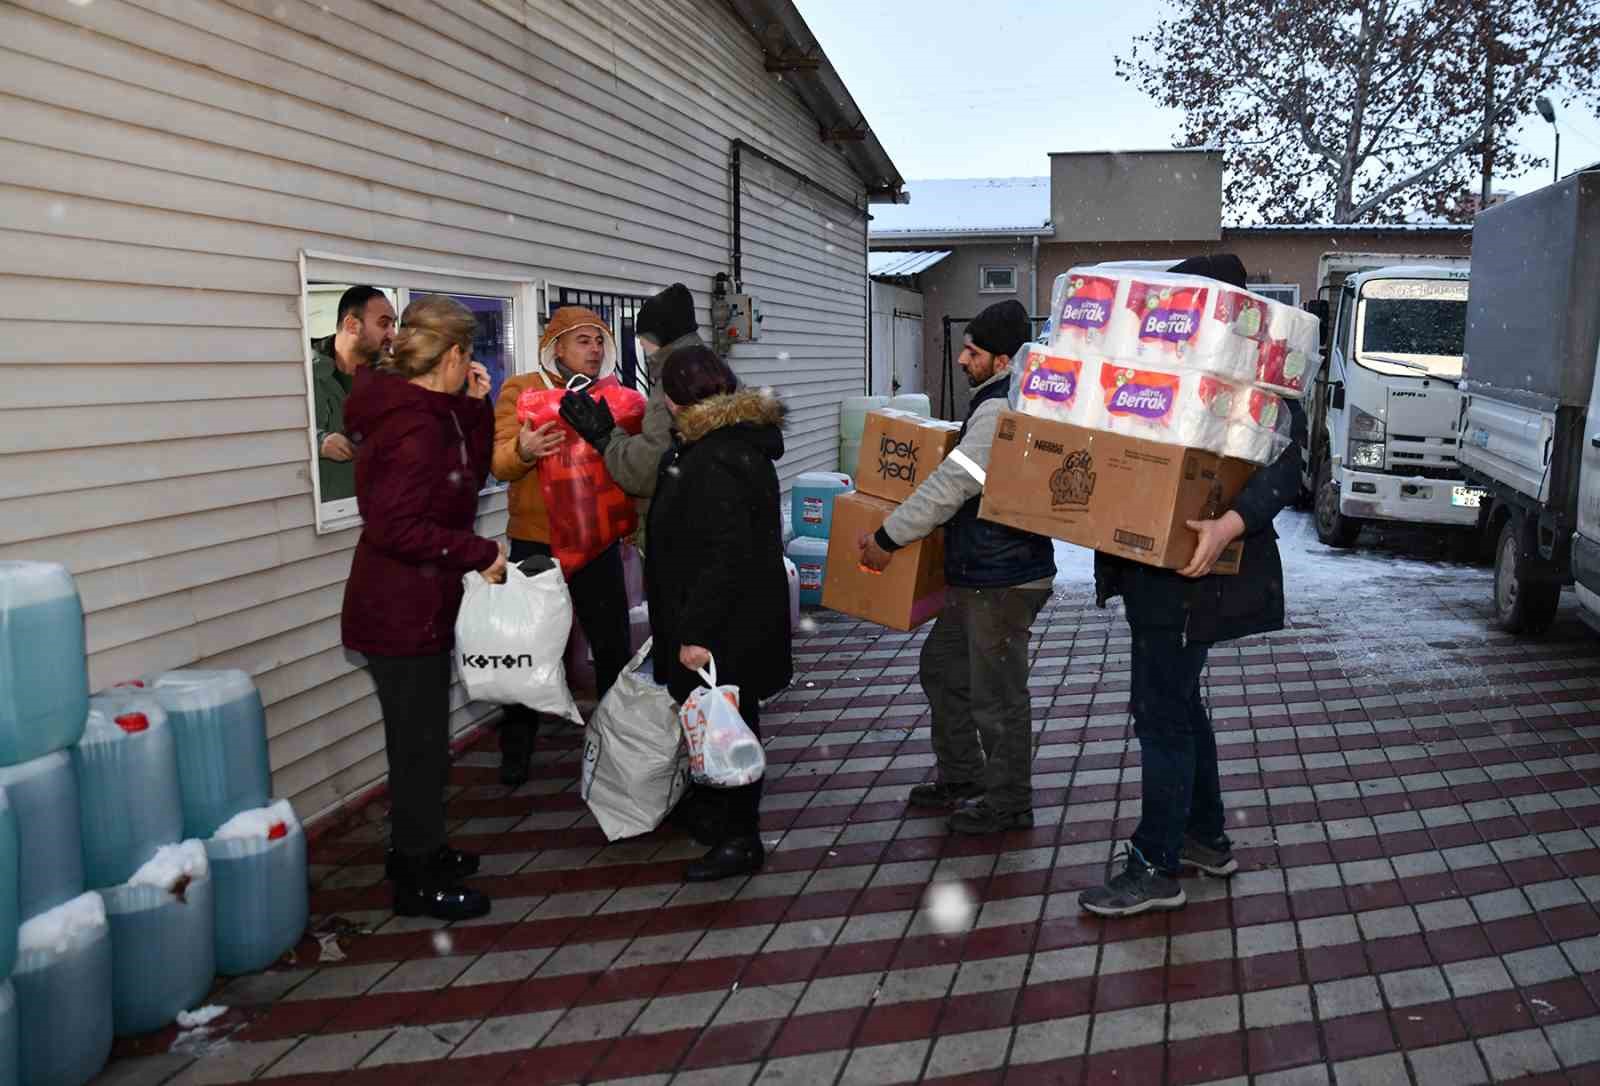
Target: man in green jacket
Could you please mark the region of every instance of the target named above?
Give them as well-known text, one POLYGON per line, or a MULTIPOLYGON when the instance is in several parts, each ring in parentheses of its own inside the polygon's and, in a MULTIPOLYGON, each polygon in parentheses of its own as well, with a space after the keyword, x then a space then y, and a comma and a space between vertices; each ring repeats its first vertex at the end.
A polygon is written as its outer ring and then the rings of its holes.
POLYGON ((359 436, 346 434, 342 411, 357 368, 373 366, 392 345, 396 324, 395 310, 383 292, 373 286, 359 285, 348 288, 340 298, 335 334, 311 340, 313 386, 321 502, 327 502, 355 496, 354 459, 359 436))

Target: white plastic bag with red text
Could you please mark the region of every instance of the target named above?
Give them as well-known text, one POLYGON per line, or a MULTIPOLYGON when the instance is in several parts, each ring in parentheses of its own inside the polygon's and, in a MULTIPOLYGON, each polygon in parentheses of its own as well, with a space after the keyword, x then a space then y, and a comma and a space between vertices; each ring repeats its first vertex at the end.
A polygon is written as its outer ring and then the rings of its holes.
POLYGON ((679 716, 688 746, 690 777, 696 784, 722 788, 739 787, 753 783, 763 777, 766 761, 761 743, 745 722, 739 710, 739 687, 717 685, 715 662, 712 658, 707 669, 699 669, 697 673, 706 684, 690 693, 680 709, 679 716))

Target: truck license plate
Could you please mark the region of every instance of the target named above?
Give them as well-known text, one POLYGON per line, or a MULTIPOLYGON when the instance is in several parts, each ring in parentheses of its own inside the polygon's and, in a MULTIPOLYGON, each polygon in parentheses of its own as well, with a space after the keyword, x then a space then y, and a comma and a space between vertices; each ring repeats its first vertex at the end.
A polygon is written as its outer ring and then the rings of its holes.
POLYGON ((1453 486, 1451 500, 1453 507, 1476 508, 1480 507, 1484 491, 1476 488, 1464 486, 1453 486))

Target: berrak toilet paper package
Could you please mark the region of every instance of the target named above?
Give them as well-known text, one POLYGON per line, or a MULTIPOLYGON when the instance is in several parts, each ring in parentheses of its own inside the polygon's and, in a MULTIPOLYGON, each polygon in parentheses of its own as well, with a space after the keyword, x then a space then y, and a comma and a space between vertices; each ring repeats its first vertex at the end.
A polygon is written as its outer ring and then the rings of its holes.
POLYGON ((1318 339, 1320 331, 1319 320, 1310 313, 1279 304, 1273 304, 1267 334, 1259 355, 1255 382, 1258 386, 1295 398, 1303 396, 1308 385, 1314 380, 1320 356, 1318 339))
POLYGON ((1301 396, 1317 358, 1318 321, 1312 315, 1205 277, 1084 266, 1067 272, 1051 310, 1051 350, 1086 362, 1103 361, 1209 373, 1239 384, 1257 383, 1285 395, 1301 396))
POLYGON ((1250 388, 1236 398, 1225 442, 1221 452, 1225 455, 1263 465, 1274 463, 1291 442, 1290 417, 1287 405, 1274 393, 1258 388, 1250 388))
POLYGON ((1099 363, 1087 363, 1063 353, 1035 347, 1027 353, 1017 385, 1017 394, 1013 408, 1027 414, 1069 423, 1092 429, 1104 428, 1106 418, 1103 401, 1094 388, 1085 386, 1086 373, 1089 385, 1093 386, 1099 363))
POLYGON ((1245 395, 1248 387, 1204 372, 1139 368, 1103 362, 1098 364, 1098 383, 1106 418, 1100 428, 1119 434, 1220 453, 1226 444, 1235 402, 1245 395))

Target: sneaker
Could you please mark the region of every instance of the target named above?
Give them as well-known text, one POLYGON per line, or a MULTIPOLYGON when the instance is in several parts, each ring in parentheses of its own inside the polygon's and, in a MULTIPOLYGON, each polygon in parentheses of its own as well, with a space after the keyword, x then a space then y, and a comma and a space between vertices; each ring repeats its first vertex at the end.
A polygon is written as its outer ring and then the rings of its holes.
POLYGON ((1034 818, 1031 809, 1009 812, 1000 811, 992 807, 982 798, 964 805, 949 817, 949 828, 954 832, 977 835, 997 833, 1017 829, 1031 829, 1034 825, 1034 818))
POLYGON ((1126 867, 1103 886, 1082 891, 1079 898, 1080 908, 1100 916, 1130 916, 1153 910, 1169 910, 1181 908, 1186 902, 1186 894, 1176 879, 1162 873, 1149 864, 1137 848, 1129 844, 1126 854, 1126 867))
POLYGON ((940 808, 951 808, 959 806, 962 802, 982 796, 984 792, 984 785, 979 782, 952 782, 934 781, 916 785, 911 790, 908 797, 908 803, 914 806, 940 808))
POLYGON ((1186 836, 1180 853, 1180 864, 1185 867, 1191 867, 1211 876, 1223 878, 1229 877, 1238 870, 1239 866, 1231 851, 1231 846, 1225 840, 1222 848, 1208 846, 1192 836, 1186 836))

